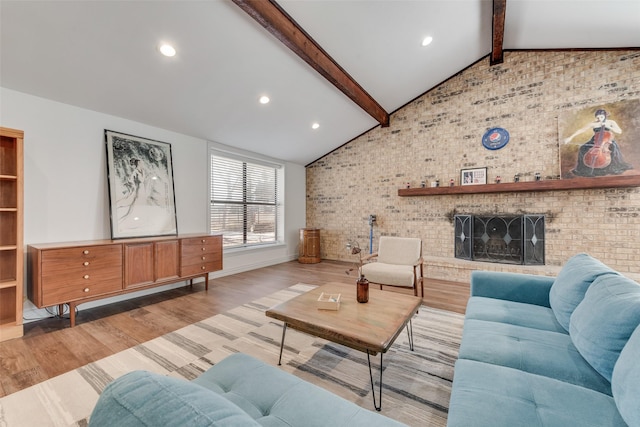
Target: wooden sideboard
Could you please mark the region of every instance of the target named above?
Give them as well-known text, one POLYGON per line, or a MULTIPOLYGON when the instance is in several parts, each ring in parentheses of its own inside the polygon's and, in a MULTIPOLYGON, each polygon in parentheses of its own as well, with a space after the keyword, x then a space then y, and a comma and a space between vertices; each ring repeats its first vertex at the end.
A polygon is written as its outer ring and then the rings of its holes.
POLYGON ((81 303, 168 284, 203 277, 205 281, 205 289, 208 289, 208 273, 222 269, 222 235, 191 234, 164 237, 37 244, 28 245, 28 298, 39 308, 58 305, 60 314, 65 303, 69 306, 71 328, 75 325, 76 306, 81 303))

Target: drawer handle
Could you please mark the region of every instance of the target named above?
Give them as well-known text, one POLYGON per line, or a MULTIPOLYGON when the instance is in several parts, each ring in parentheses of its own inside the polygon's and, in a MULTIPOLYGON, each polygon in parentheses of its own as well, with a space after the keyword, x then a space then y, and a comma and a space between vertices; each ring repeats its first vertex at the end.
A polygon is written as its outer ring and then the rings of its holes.
POLYGON ((82 290, 86 293, 90 292, 89 291, 89 288, 85 288, 82 290))
POLYGON ((205 266, 202 266, 201 269, 204 270, 205 270, 205 266))
POLYGON ((89 279, 89 275, 84 275, 83 278, 85 279, 89 279))
POLYGON ((83 254, 88 255, 89 254, 89 250, 85 250, 84 249, 83 254))
POLYGON ((204 243, 207 241, 204 239, 203 238, 201 242, 204 243))
POLYGON ((204 247, 203 246, 202 251, 205 251, 207 249, 204 247))
POLYGON ((84 262, 83 264, 84 266, 88 266, 89 264, 89 262, 84 262))
POLYGON ((207 258, 204 256, 202 256, 201 259, 204 260, 207 258))

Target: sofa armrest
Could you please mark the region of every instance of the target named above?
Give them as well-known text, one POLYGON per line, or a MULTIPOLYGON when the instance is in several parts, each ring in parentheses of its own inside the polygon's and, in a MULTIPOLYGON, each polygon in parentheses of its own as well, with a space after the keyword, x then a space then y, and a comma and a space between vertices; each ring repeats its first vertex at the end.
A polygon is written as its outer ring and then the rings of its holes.
POLYGON ((549 292, 556 278, 552 277, 519 273, 479 271, 472 271, 471 276, 471 297, 476 296, 500 299, 543 306, 550 307, 549 296, 549 292))

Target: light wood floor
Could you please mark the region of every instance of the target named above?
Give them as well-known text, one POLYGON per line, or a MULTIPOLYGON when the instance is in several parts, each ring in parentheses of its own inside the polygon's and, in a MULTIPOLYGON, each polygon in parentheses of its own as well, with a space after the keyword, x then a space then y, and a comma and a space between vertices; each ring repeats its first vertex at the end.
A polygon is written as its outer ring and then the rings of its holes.
MULTIPOLYGON (((0 397, 7 395, 185 326, 223 312, 232 308, 300 282, 317 285, 330 281, 353 283, 355 278, 344 273, 352 264, 326 260, 317 264, 303 264, 293 261, 264 268, 211 280, 208 292, 204 290, 204 284, 198 284, 91 309, 83 310, 81 305, 77 318, 77 325, 73 328, 68 327, 69 319, 51 318, 25 324, 25 333, 24 337, 0 343, 0 397)), ((424 303, 432 307, 463 313, 469 294, 469 284, 426 279, 424 303)))

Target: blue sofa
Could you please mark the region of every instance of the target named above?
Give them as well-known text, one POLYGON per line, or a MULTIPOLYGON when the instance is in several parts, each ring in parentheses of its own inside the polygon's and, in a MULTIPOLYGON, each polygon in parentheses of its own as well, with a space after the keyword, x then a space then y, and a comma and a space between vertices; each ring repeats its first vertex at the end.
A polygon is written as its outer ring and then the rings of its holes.
POLYGON ((122 376, 108 385, 101 395, 90 417, 89 427, 136 427, 140 426, 159 427, 183 427, 218 426, 222 427, 279 426, 342 426, 357 427, 384 426, 397 427, 405 425, 363 408, 297 377, 242 353, 236 353, 225 358, 191 382, 144 371, 135 371, 122 376))
POLYGON ((555 278, 532 275, 500 272, 474 271, 471 277, 471 294, 467 307, 459 357, 456 361, 447 427, 495 426, 589 426, 598 427, 621 426, 640 427, 640 293, 640 285, 618 273, 587 254, 578 254, 568 260, 555 278))

